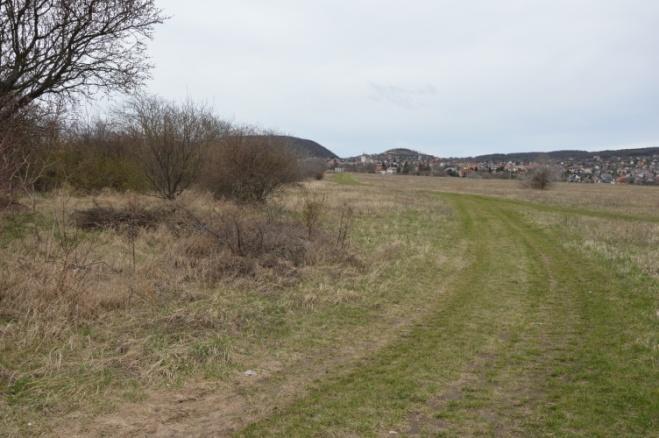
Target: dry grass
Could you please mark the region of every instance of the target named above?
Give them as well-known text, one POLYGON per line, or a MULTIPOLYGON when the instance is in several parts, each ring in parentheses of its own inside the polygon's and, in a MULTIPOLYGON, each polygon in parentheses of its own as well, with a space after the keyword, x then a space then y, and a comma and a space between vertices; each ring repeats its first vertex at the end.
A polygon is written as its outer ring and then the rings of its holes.
MULTIPOLYGON (((403 176, 385 176, 360 174, 355 176, 363 183, 369 184, 371 190, 384 189, 412 193, 416 191, 436 191, 474 194, 541 203, 546 205, 565 206, 652 217, 659 217, 659 187, 625 185, 554 183, 548 191, 529 190, 513 180, 485 180, 462 178, 442 178, 403 176)), ((533 220, 547 225, 563 227, 572 237, 571 250, 598 254, 602 257, 617 260, 630 268, 639 266, 644 273, 659 278, 659 225, 653 222, 598 218, 569 214, 534 211, 526 211, 533 220)))
POLYGON ((477 179, 441 177, 386 176, 363 174, 357 174, 357 178, 364 183, 393 190, 411 191, 415 190, 422 191, 428 190, 461 193, 469 193, 572 207, 598 209, 613 212, 644 215, 659 216, 659 187, 626 185, 554 183, 550 190, 528 190, 515 180, 477 179))
POLYGON ((607 260, 613 261, 624 272, 630 273, 638 268, 642 272, 659 280, 659 224, 651 222, 621 220, 589 217, 556 213, 533 211, 527 211, 526 214, 535 222, 542 224, 547 227, 559 228, 566 237, 566 250, 594 254, 607 260))
MULTIPOLYGON (((296 212, 274 204, 264 207, 249 207, 217 202, 210 195, 188 194, 175 204, 146 197, 121 195, 109 192, 94 198, 73 196, 62 192, 38 200, 35 213, 2 217, 3 237, 0 241, 0 410, 4 419, 0 426, 9 427, 38 412, 67 412, 104 393, 106 401, 123 392, 131 398, 150 385, 180 383, 196 375, 222 376, 231 370, 233 337, 257 335, 275 329, 284 315, 272 308, 292 309, 320 302, 295 289, 313 275, 337 275, 360 267, 360 261, 336 241, 334 231, 317 228, 311 241, 296 212)), ((327 296, 322 300, 345 299, 346 292, 338 289, 334 298, 327 296)))
POLYGON ((439 223, 437 204, 428 207, 413 194, 389 193, 364 187, 338 188, 331 182, 319 181, 287 191, 263 207, 253 208, 215 201, 211 195, 186 193, 174 204, 154 198, 106 192, 94 197, 78 197, 64 191, 35 199, 35 212, 6 215, 0 221, 0 419, 0 427, 13 434, 42 433, 65 414, 88 415, 112 410, 115 405, 145 397, 152 390, 193 381, 234 379, 247 367, 261 367, 273 361, 280 367, 302 359, 299 349, 324 357, 328 345, 342 346, 357 331, 379 338, 394 326, 386 321, 407 321, 412 306, 433 290, 420 291, 401 300, 406 276, 397 273, 402 269, 414 269, 432 253, 431 262, 445 263, 433 253, 437 249, 423 243, 425 222, 439 223), (313 191, 324 204, 314 221, 312 240, 303 224, 304 199, 300 191, 313 191), (134 235, 126 231, 134 212, 160 212, 134 235), (76 221, 80 211, 104 212, 116 219, 109 222, 94 219, 92 228, 76 221), (396 306, 381 307, 386 300, 396 300, 396 306))
MULTIPOLYGON (((364 352, 360 345, 380 345, 424 312, 446 275, 459 269, 462 259, 461 242, 451 207, 431 191, 467 192, 566 205, 576 205, 652 214, 657 190, 643 187, 558 185, 544 192, 522 190, 516 182, 414 177, 357 176, 361 184, 337 184, 330 178, 288 190, 263 207, 251 208, 216 201, 209 195, 186 193, 174 204, 152 198, 107 192, 95 197, 75 197, 64 192, 36 199, 36 213, 23 212, 1 218, 0 259, 0 428, 15 434, 46 433, 51 425, 92 416, 114 410, 117 405, 148 398, 155 390, 167 391, 196 382, 222 382, 229 398, 247 368, 274 374, 290 394, 318 376, 314 365, 335 354, 344 362, 364 352), (76 228, 73 213, 99 207, 120 211, 170 212, 134 234, 124 232, 126 221, 92 229, 76 228), (303 223, 306 199, 303 191, 322 204, 314 213, 312 233, 303 223)), ((657 275, 657 225, 529 211, 535 221, 571 229, 573 249, 621 256, 657 275)), ((263 394, 265 401, 276 396, 263 394)))

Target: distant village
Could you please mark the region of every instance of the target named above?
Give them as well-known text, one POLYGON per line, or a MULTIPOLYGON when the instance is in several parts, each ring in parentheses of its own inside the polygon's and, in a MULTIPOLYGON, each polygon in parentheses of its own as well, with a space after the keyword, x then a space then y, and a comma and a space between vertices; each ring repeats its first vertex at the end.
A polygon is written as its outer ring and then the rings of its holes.
POLYGON ((625 150, 588 154, 582 151, 575 151, 573 158, 566 151, 558 158, 538 154, 532 159, 513 159, 503 155, 499 158, 488 157, 476 158, 441 158, 408 149, 392 149, 380 154, 363 154, 352 158, 330 160, 330 168, 335 172, 362 172, 389 175, 412 175, 513 179, 522 178, 528 173, 541 166, 549 166, 554 169, 558 179, 574 183, 591 183, 659 185, 659 148, 638 150, 638 155, 625 150))

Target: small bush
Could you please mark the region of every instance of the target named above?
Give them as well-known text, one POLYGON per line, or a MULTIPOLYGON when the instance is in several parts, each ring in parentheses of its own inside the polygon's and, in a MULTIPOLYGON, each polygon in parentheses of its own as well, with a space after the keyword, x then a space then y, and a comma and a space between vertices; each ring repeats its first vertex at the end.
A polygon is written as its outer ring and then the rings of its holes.
POLYGON ((326 208, 326 197, 313 193, 306 192, 303 199, 302 216, 302 220, 307 231, 307 239, 312 240, 320 224, 324 211, 326 208))
POLYGON ((258 272, 266 270, 276 277, 297 278, 298 269, 324 261, 332 263, 342 263, 349 255, 345 250, 351 220, 342 215, 339 233, 336 238, 320 227, 320 216, 325 207, 324 198, 317 197, 309 197, 310 201, 302 209, 303 222, 292 219, 288 214, 272 215, 270 211, 259 206, 224 204, 220 210, 203 217, 188 211, 187 228, 189 232, 185 252, 192 260, 199 277, 211 283, 216 282, 223 278, 240 278, 257 276, 258 272))
POLYGON ((275 136, 247 134, 243 132, 238 132, 225 137, 212 148, 202 181, 202 186, 211 192, 218 198, 227 198, 242 202, 253 202, 262 203, 283 186, 301 180, 297 158, 288 147, 284 141, 275 136))
POLYGON ((354 215, 354 210, 351 206, 347 204, 343 204, 340 209, 339 214, 339 222, 337 232, 336 245, 340 248, 345 248, 348 244, 353 225, 354 215))
POLYGON ((543 190, 548 189, 554 180, 552 169, 547 166, 543 166, 533 170, 530 172, 526 181, 526 185, 530 188, 538 190, 543 190))

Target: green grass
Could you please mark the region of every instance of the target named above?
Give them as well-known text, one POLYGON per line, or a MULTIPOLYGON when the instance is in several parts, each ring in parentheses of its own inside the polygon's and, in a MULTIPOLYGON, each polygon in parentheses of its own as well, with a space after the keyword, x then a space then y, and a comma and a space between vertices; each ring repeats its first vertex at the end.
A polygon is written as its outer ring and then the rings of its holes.
MULTIPOLYGON (((582 208, 551 204, 545 204, 537 202, 480 195, 470 194, 460 194, 462 196, 484 201, 495 201, 500 204, 506 204, 512 207, 528 208, 544 212, 555 213, 559 213, 605 219, 659 223, 659 216, 655 216, 635 214, 627 214, 611 211, 582 208)), ((443 192, 431 192, 440 196, 444 194, 443 192)))
POLYGON ((461 436, 479 434, 520 435, 641 436, 656 430, 659 407, 657 394, 656 345, 657 322, 654 313, 657 283, 643 275, 623 276, 616 273, 616 267, 588 255, 567 252, 561 244, 560 230, 546 231, 525 220, 518 210, 519 204, 473 196, 442 195, 453 201, 463 224, 463 237, 470 242, 470 264, 460 276, 450 283, 449 292, 428 303, 433 314, 385 348, 356 366, 351 372, 328 377, 290 407, 244 429, 240 436, 315 436, 319 431, 330 436, 376 436, 393 430, 406 434, 461 436))
POLYGON ((23 238, 32 230, 39 227, 43 227, 47 222, 45 218, 39 214, 30 212, 31 213, 16 213, 0 215, 0 247, 6 246, 10 242, 13 240, 18 240, 23 238))
MULTIPOLYGON (((146 429, 114 429, 108 425, 139 417, 132 403, 149 407, 155 392, 171 402, 172 430, 193 435, 224 435, 228 429, 240 436, 381 436, 395 430, 401 436, 649 436, 658 428, 659 403, 657 283, 637 261, 647 228, 634 235, 628 229, 602 228, 612 235, 596 236, 592 221, 647 227, 657 226, 651 217, 454 193, 440 193, 404 187, 385 189, 373 183, 363 184, 351 174, 337 174, 318 187, 334 205, 350 204, 357 207, 350 249, 357 256, 351 266, 340 268, 329 263, 302 268, 300 281, 283 287, 245 281, 205 290, 194 299, 124 310, 73 328, 61 339, 48 339, 38 346, 15 348, 18 343, 6 338, 0 346, 0 370, 21 370, 17 379, 5 379, 0 391, 0 427, 17 434, 46 433, 63 417, 59 433, 80 422, 84 434, 142 434, 146 429), (619 257, 605 257, 590 244, 600 238, 621 253, 619 257), (106 429, 96 427, 94 416, 118 410, 119 421, 105 423, 106 429), (196 394, 198 401, 177 405, 177 391, 196 394), (47 368, 50 360, 60 354, 66 359, 60 368, 47 368), (243 371, 257 369, 258 378, 245 385, 243 371), (130 347, 128 357, 117 351, 124 344, 130 347), (71 366, 90 357, 89 366, 71 366), (194 393, 194 381, 204 389, 194 393)), ((24 237, 39 219, 27 215, 1 225, 11 242, 24 237)), ((162 420, 153 408, 145 425, 162 420)))
POLYGON ((346 185, 353 186, 362 185, 362 183, 356 179, 354 175, 347 173, 338 173, 331 176, 330 180, 338 184, 342 185, 346 185))

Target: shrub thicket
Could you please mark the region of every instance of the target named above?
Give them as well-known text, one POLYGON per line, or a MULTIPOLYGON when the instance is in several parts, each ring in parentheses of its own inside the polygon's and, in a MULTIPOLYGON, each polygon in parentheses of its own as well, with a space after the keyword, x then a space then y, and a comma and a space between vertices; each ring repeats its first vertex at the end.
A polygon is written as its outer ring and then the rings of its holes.
POLYGON ((146 178, 154 192, 166 199, 174 199, 183 191, 191 186, 199 177, 202 163, 208 147, 219 140, 223 133, 224 124, 215 117, 208 108, 189 101, 182 104, 168 102, 154 96, 140 96, 133 99, 128 105, 123 117, 125 129, 135 146, 146 178))
POLYGON ((147 191, 148 185, 134 151, 134 145, 124 133, 102 120, 97 120, 93 122, 69 127, 52 156, 52 164, 39 183, 39 189, 48 190, 67 184, 78 190, 90 192, 108 188, 118 191, 125 191, 129 190, 139 192, 147 191))
POLYGON ((254 135, 241 130, 224 137, 216 144, 211 149, 202 180, 202 186, 219 198, 228 198, 243 202, 262 202, 286 184, 299 181, 301 177, 298 159, 287 146, 285 142, 278 137, 265 135, 254 135))
POLYGON ((0 196, 10 200, 20 193, 51 190, 66 185, 82 192, 96 192, 108 188, 116 191, 153 192, 165 199, 174 199, 183 191, 195 185, 214 194, 216 198, 227 198, 242 202, 262 202, 285 185, 307 179, 322 179, 327 168, 325 160, 317 158, 300 158, 289 148, 287 137, 272 135, 250 128, 235 128, 215 116, 207 107, 190 102, 178 104, 151 97, 137 97, 113 117, 86 122, 61 123, 58 117, 44 117, 37 109, 10 130, 6 123, 0 126, 0 196))

